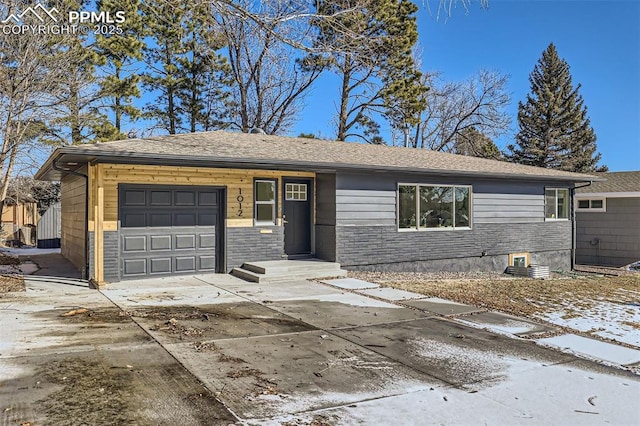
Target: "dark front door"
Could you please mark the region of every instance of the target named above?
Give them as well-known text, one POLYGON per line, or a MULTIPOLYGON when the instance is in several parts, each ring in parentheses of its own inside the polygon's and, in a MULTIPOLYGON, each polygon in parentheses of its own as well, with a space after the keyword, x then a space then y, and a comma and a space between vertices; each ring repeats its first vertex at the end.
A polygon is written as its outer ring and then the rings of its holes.
POLYGON ((312 216, 313 182, 311 179, 303 179, 283 178, 284 216, 285 248, 286 254, 290 256, 303 255, 307 255, 311 253, 311 234, 312 216))

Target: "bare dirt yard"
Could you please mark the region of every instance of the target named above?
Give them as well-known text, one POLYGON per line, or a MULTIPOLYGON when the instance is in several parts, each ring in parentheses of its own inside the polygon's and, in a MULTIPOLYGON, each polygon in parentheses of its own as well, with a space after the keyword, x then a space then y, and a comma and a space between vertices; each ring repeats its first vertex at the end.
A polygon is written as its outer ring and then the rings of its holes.
POLYGON ((631 273, 618 276, 608 276, 584 274, 569 276, 555 275, 550 279, 515 278, 509 275, 493 273, 477 274, 381 273, 355 272, 349 276, 386 286, 423 294, 428 297, 436 297, 520 316, 562 327, 589 336, 620 343, 626 346, 640 347, 640 273, 631 273))

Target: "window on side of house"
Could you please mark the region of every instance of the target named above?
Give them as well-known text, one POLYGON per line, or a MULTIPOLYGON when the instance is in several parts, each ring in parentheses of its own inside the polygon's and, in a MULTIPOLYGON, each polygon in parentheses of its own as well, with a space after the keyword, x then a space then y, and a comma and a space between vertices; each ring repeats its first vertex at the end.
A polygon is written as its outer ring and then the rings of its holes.
POLYGON ((470 206, 471 186, 434 185, 401 184, 398 187, 398 229, 426 230, 431 229, 452 229, 471 228, 471 210, 470 206))
POLYGON ((254 223, 257 225, 275 225, 276 221, 276 180, 257 179, 254 183, 254 223))
POLYGON ((593 199, 581 199, 577 200, 576 209, 578 211, 601 212, 606 212, 606 203, 604 198, 595 198, 593 199))
POLYGON ((569 216, 569 190, 566 188, 545 188, 545 218, 548 220, 568 220, 569 216))

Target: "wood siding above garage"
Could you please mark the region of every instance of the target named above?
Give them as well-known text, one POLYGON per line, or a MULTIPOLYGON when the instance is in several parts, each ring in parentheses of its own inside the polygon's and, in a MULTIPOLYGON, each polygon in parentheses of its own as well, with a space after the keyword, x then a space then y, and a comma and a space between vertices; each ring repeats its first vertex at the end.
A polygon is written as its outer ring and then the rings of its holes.
MULTIPOLYGON (((61 181, 61 253, 66 258, 76 267, 82 271, 85 266, 85 245, 86 241, 85 228, 86 188, 86 180, 79 176, 68 174, 61 181)), ((83 173, 87 173, 87 168, 84 167, 77 171, 83 173)))
MULTIPOLYGON (((228 227, 253 227, 253 187, 255 178, 277 179, 280 187, 280 178, 284 176, 309 177, 314 177, 316 173, 308 172, 297 172, 262 170, 246 170, 215 168, 206 168, 140 165, 110 164, 101 164, 94 166, 101 168, 101 175, 104 182, 104 231, 113 231, 118 229, 118 184, 197 185, 227 187, 226 215, 228 227)), ((278 190, 278 211, 277 216, 281 218, 282 198, 282 191, 278 190)), ((89 221, 91 231, 94 225, 94 215, 92 214, 89 221)))

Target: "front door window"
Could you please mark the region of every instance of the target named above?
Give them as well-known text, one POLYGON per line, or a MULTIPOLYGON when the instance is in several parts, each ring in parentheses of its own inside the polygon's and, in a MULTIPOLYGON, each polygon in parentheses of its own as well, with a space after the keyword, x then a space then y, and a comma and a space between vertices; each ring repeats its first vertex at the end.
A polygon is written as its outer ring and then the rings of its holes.
POLYGON ((307 201, 307 184, 301 183, 287 183, 285 186, 285 201, 307 201))

